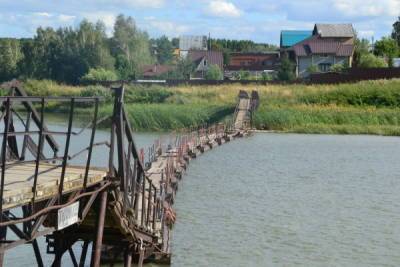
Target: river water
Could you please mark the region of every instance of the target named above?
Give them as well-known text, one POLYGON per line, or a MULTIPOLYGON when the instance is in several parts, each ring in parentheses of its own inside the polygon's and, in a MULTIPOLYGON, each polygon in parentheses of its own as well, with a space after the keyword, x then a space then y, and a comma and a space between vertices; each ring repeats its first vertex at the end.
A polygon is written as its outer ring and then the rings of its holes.
MULTIPOLYGON (((189 266, 400 266, 400 139, 395 137, 270 134, 256 134, 248 138, 239 139, 213 150, 191 162, 187 173, 181 182, 175 205, 179 218, 173 231, 172 248, 172 267, 189 266)), ((6 266, 31 266, 34 261, 31 246, 21 247, 6 254, 6 266)), ((157 135, 140 134, 136 137, 140 147, 148 145, 157 135)), ((100 163, 106 154, 99 151, 95 153, 96 163, 100 163)), ((99 131, 98 141, 109 134, 99 131)), ((78 148, 85 146, 77 140, 73 145, 78 148)), ((71 265, 66 254, 65 266, 71 265)), ((46 256, 46 263, 51 261, 46 256)))

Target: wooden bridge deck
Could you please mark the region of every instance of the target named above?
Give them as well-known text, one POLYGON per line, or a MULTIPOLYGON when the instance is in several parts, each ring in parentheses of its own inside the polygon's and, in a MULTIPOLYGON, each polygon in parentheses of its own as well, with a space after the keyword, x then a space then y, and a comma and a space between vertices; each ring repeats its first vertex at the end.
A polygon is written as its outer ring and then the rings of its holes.
MULTIPOLYGON (((35 164, 23 163, 6 168, 6 179, 4 188, 3 203, 4 209, 9 209, 30 203, 33 197, 32 187, 34 179, 35 168, 35 164)), ((58 188, 60 181, 62 168, 60 166, 49 164, 40 164, 36 194, 36 201, 52 198, 58 194, 58 188)), ((68 192, 81 189, 82 189, 85 172, 85 167, 77 166, 67 166, 65 174, 63 192, 68 192)), ((88 181, 88 187, 102 181, 106 175, 107 170, 93 167, 89 170, 88 181)))

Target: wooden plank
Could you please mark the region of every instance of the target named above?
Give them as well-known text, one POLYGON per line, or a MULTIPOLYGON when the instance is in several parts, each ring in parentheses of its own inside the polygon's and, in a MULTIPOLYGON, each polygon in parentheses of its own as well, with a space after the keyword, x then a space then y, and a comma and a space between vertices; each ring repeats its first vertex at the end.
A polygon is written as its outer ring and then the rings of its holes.
MULTIPOLYGON (((6 170, 6 175, 3 200, 4 206, 7 209, 27 204, 31 201, 33 195, 32 191, 33 179, 29 179, 34 174, 35 164, 22 164, 20 165, 15 165, 6 170)), ((61 166, 55 169, 51 169, 56 165, 48 164, 41 164, 39 170, 41 172, 45 172, 39 174, 36 195, 37 200, 41 200, 51 198, 57 194, 61 173, 61 166)), ((81 189, 83 185, 83 180, 85 169, 84 167, 74 166, 68 166, 66 170, 66 175, 64 181, 64 188, 63 192, 68 192, 81 189)), ((95 168, 97 169, 90 169, 88 179, 88 185, 92 185, 103 180, 106 175, 107 171, 104 169, 95 168)))

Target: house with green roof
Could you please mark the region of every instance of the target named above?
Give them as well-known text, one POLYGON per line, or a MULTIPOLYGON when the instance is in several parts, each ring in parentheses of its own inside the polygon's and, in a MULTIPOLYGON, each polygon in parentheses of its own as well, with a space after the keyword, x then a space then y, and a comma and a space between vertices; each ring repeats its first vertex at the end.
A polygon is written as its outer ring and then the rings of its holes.
POLYGON ((304 30, 283 30, 282 32, 281 30, 280 43, 280 48, 283 49, 291 47, 296 44, 312 36, 313 32, 314 31, 304 30))
POLYGON ((352 24, 315 24, 313 31, 282 31, 281 36, 281 57, 285 54, 295 64, 297 77, 305 78, 309 76, 312 66, 319 72, 329 72, 332 66, 338 64, 351 67, 354 50, 355 31, 352 24))

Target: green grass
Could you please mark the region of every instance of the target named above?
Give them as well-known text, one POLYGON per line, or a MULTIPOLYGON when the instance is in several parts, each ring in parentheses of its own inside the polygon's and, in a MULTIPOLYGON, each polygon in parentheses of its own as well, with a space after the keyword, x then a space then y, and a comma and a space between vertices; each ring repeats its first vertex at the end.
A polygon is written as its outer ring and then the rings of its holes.
MULTIPOLYGON (((220 121, 229 115, 233 113, 234 109, 228 106, 220 106, 210 105, 206 106, 202 105, 190 105, 162 104, 128 104, 124 107, 128 114, 131 125, 135 130, 144 130, 161 131, 181 129, 199 125, 206 123, 211 123, 220 121)), ((100 116, 103 117, 112 114, 112 106, 108 105, 100 109, 100 116)))
MULTIPOLYGON (((206 123, 214 123, 225 119, 234 109, 239 90, 258 90, 260 97, 260 108, 254 115, 254 125, 259 129, 304 133, 356 134, 400 135, 400 78, 391 80, 365 81, 357 83, 334 85, 254 85, 244 86, 239 84, 214 86, 180 86, 171 88, 159 86, 126 86, 125 99, 126 108, 133 126, 137 130, 166 130, 179 129, 206 123)), ((101 115, 112 114, 112 95, 109 89, 100 86, 74 87, 57 84, 51 81, 44 81, 28 80, 24 87, 30 95, 75 96, 101 96, 104 100, 100 109, 101 115)), ((54 112, 63 112, 66 107, 51 103, 47 109, 54 112)), ((76 113, 84 114, 89 112, 84 106, 80 106, 76 113)))

